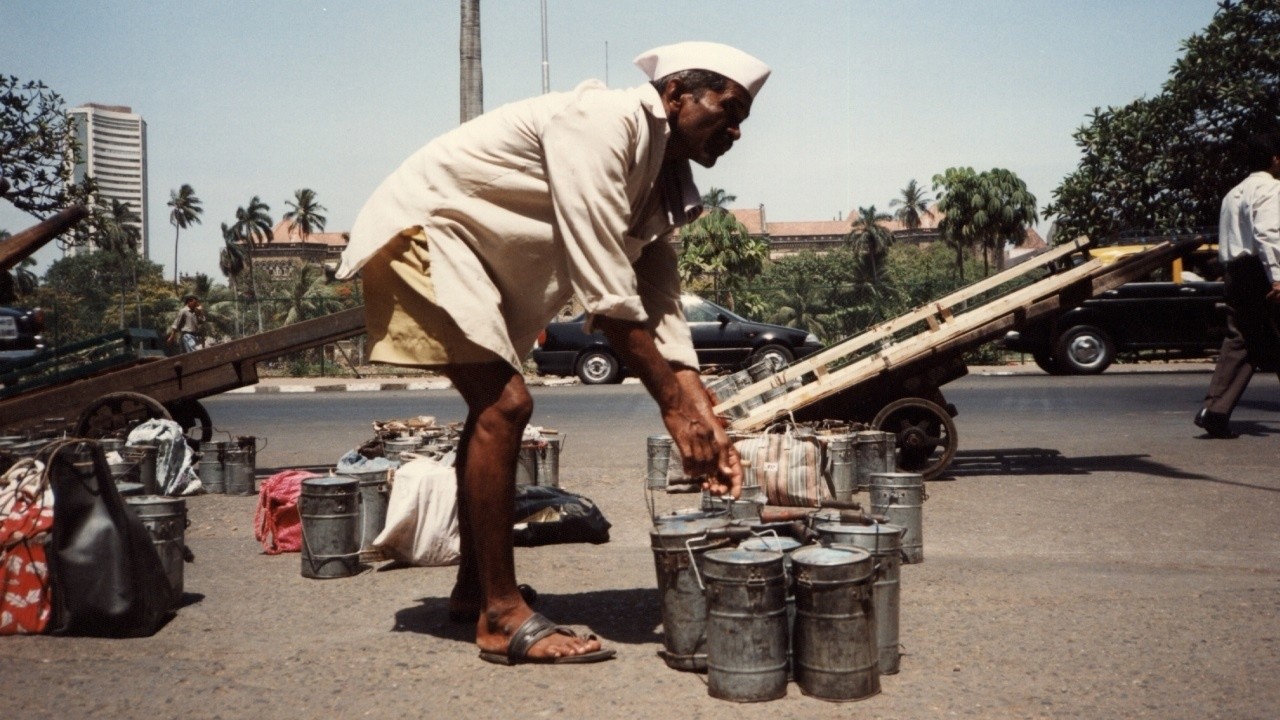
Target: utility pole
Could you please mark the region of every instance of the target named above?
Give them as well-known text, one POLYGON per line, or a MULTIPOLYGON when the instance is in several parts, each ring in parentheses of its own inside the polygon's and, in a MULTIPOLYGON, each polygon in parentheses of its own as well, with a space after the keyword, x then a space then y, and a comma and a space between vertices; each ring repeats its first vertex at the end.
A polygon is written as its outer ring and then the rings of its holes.
POLYGON ((548 49, 547 18, 547 4, 546 0, 541 0, 541 26, 542 72, 542 90, 543 94, 549 93, 549 72, 548 49))

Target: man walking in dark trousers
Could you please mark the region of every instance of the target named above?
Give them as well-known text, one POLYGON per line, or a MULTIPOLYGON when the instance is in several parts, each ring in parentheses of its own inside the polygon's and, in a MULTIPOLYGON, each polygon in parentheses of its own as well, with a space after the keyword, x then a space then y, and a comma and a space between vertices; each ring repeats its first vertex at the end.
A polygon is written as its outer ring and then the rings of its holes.
POLYGON ((1277 319, 1280 315, 1280 179, 1280 130, 1251 137, 1247 145, 1250 175, 1226 195, 1221 207, 1218 245, 1225 276, 1225 298, 1228 308, 1227 331, 1202 409, 1195 417, 1195 424, 1213 438, 1226 439, 1237 437, 1229 428, 1229 418, 1258 365, 1277 371, 1277 319))

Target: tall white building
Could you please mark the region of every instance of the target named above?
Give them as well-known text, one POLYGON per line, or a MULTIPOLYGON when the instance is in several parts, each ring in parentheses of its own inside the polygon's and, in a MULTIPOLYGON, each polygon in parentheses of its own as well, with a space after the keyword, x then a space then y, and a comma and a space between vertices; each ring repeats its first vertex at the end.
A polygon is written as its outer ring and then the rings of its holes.
POLYGON ((81 155, 74 169, 75 180, 80 181, 86 174, 96 180, 99 197, 108 204, 113 200, 124 202, 139 216, 140 245, 139 252, 142 257, 149 258, 146 122, 129 107, 88 103, 69 110, 69 115, 74 119, 81 155))

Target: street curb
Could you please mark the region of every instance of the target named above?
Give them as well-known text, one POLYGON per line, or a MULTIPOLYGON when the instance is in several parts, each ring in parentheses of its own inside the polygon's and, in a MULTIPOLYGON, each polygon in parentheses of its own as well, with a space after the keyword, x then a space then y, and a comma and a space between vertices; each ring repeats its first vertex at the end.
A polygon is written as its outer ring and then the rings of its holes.
MULTIPOLYGON (((376 381, 356 380, 345 382, 310 382, 294 378, 264 378, 256 384, 227 391, 227 394, 279 394, 400 391, 444 390, 452 388, 452 384, 449 380, 441 378, 416 381, 376 381)), ((554 378, 526 377, 526 384, 530 386, 561 386, 578 384, 575 378, 554 378)))
MULTIPOLYGON (((452 383, 444 377, 412 381, 398 380, 379 381, 361 380, 340 381, 336 380, 309 381, 301 378, 263 378, 258 384, 230 390, 228 394, 264 394, 404 391, 443 390, 452 388, 452 383)), ((1107 371, 1111 374, 1140 373, 1213 372, 1213 363, 1171 363, 1167 364, 1144 364, 1116 365, 1107 371)), ((969 374, 976 376, 999 376, 1044 375, 1043 371, 1030 364, 1003 366, 969 366, 969 374)), ((525 376, 526 384, 531 387, 550 387, 580 385, 577 378, 525 376)), ((634 378, 626 378, 623 382, 630 383, 639 382, 634 378)))

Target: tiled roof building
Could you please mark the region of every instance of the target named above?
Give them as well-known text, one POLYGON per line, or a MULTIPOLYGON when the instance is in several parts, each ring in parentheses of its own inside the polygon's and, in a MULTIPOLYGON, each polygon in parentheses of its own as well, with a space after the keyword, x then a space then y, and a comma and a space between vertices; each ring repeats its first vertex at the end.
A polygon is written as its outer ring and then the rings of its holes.
MULTIPOLYGON (((747 229, 749 235, 766 239, 770 246, 770 259, 776 260, 806 250, 826 252, 843 244, 853 228, 853 219, 857 217, 856 210, 844 219, 825 221, 793 221, 771 222, 767 221, 764 205, 753 209, 729 209, 730 213, 747 229)), ((944 216, 934 204, 928 214, 922 214, 920 227, 910 231, 899 220, 882 221, 881 225, 893 233, 895 242, 925 244, 941 240, 937 227, 944 216)), ((1031 255, 1046 247, 1046 243, 1032 227, 1027 232, 1024 240, 1009 253, 1009 262, 1016 262, 1018 258, 1031 255)))
POLYGON ((258 267, 264 269, 274 277, 287 276, 291 267, 299 263, 308 264, 324 267, 327 263, 336 264, 349 239, 349 233, 318 232, 308 235, 304 240, 297 226, 290 221, 282 220, 273 228, 273 239, 267 244, 254 246, 254 260, 258 267))

